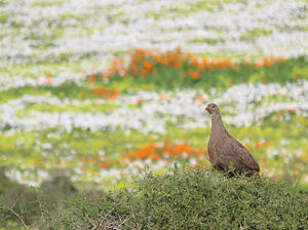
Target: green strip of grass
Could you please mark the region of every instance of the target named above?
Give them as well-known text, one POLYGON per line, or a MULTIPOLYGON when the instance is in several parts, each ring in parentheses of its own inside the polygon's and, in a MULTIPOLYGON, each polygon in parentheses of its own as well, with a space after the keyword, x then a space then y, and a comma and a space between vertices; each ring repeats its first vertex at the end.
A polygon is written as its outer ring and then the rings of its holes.
POLYGON ((102 61, 95 58, 87 57, 87 60, 77 61, 65 61, 64 58, 61 62, 49 61, 42 61, 41 63, 37 63, 19 64, 20 65, 9 63, 11 62, 1 63, 4 64, 0 68, 0 74, 8 75, 12 77, 19 76, 27 78, 30 77, 35 79, 36 78, 44 76, 56 76, 63 73, 80 73, 85 70, 91 70, 95 68, 100 66, 102 61))
POLYGON ((77 99, 81 100, 85 98, 80 94, 85 94, 91 97, 91 90, 85 86, 80 86, 73 82, 68 81, 58 86, 53 87, 51 86, 34 87, 28 86, 17 88, 10 88, 6 90, 2 91, 0 91, 0 99, 1 103, 4 103, 12 99, 16 99, 21 97, 24 95, 50 96, 54 96, 62 99, 64 98, 77 99))
MULTIPOLYGON (((125 87, 127 91, 136 89, 145 88, 161 90, 162 89, 189 88, 198 88, 206 90, 211 88, 215 88, 220 91, 223 91, 232 85, 250 82, 275 82, 283 84, 290 82, 294 82, 300 79, 308 79, 308 69, 307 62, 304 57, 302 57, 295 59, 289 59, 285 61, 275 63, 269 67, 264 66, 256 69, 255 65, 247 65, 243 63, 239 64, 237 68, 233 68, 229 67, 225 69, 218 67, 214 67, 213 70, 206 69, 200 73, 199 77, 195 80, 192 79, 189 74, 189 70, 197 71, 197 68, 193 68, 189 63, 183 63, 182 67, 178 68, 166 67, 159 64, 152 65, 156 71, 150 72, 147 76, 137 75, 139 76, 128 75, 128 77, 124 79, 120 75, 115 75, 110 78, 110 85, 115 85, 120 81, 126 81, 129 87, 125 87), (184 78, 182 74, 184 72, 187 74, 184 78)), ((96 73, 96 82, 101 85, 102 77, 101 79, 102 73, 96 73)), ((142 60, 135 65, 142 65, 142 60)))
POLYGON ((17 116, 19 115, 23 117, 28 116, 29 112, 36 111, 40 112, 57 113, 69 112, 78 113, 87 113, 91 112, 93 113, 97 112, 104 113, 109 113, 121 106, 119 105, 109 103, 105 103, 103 104, 97 104, 77 105, 73 105, 69 104, 61 106, 57 106, 48 104, 29 104, 23 108, 23 110, 17 112, 17 116))

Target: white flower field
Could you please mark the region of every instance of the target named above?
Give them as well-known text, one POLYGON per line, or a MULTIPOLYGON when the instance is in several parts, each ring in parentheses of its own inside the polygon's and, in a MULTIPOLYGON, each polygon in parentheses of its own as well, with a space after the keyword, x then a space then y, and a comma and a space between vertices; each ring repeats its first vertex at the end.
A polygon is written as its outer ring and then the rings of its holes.
POLYGON ((89 183, 108 188, 119 186, 141 172, 146 165, 160 173, 177 163, 191 167, 211 167, 207 157, 207 146, 210 130, 210 117, 204 110, 207 103, 216 102, 221 108, 224 121, 230 133, 245 145, 260 164, 262 173, 271 177, 304 184, 308 182, 308 1, 284 0, 269 1, 265 0, 181 0, 177 1, 167 0, 79 0, 23 0, 7 1, 0 1, 0 166, 6 166, 6 174, 18 182, 36 186, 49 176, 49 172, 58 168, 68 169, 75 182, 80 184, 89 183))

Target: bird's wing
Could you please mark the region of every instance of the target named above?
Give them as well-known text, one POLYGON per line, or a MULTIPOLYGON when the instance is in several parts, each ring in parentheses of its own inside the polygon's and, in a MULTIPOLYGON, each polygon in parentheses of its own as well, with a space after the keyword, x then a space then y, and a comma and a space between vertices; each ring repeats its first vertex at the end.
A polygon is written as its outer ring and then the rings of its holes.
POLYGON ((239 142, 236 139, 232 138, 230 142, 231 142, 232 151, 234 155, 233 155, 236 160, 242 165, 246 168, 250 169, 251 170, 260 171, 259 165, 258 164, 246 148, 239 142))

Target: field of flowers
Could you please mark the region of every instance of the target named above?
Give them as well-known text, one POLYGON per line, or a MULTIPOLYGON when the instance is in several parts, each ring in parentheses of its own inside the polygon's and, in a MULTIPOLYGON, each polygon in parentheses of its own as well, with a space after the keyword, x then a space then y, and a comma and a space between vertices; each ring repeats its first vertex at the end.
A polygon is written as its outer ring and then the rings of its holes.
POLYGON ((227 129, 248 148, 260 164, 262 173, 271 177, 304 184, 308 182, 308 2, 304 0, 278 0, 274 1, 246 0, 185 0, 177 1, 135 0, 99 0, 83 1, 61 0, 24 0, 20 1, 0 1, 0 165, 7 168, 7 175, 18 182, 36 186, 56 168, 68 169, 74 181, 80 184, 89 183, 108 188, 119 186, 139 174, 146 166, 160 173, 175 163, 192 167, 210 167, 206 148, 210 131, 210 119, 204 108, 207 103, 213 101, 220 105, 227 129))

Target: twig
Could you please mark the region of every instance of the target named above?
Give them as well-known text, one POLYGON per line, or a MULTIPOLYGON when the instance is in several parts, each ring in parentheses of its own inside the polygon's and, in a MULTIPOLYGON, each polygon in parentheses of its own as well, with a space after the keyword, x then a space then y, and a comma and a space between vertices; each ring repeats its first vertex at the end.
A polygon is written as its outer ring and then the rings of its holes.
POLYGON ((15 212, 12 208, 8 207, 10 208, 6 208, 10 211, 16 216, 26 229, 30 229, 28 225, 26 225, 26 223, 24 221, 17 212, 15 212))
POLYGON ((98 225, 96 223, 95 224, 93 220, 89 218, 88 214, 85 214, 85 216, 91 225, 92 225, 91 230, 93 230, 97 229, 98 225))

